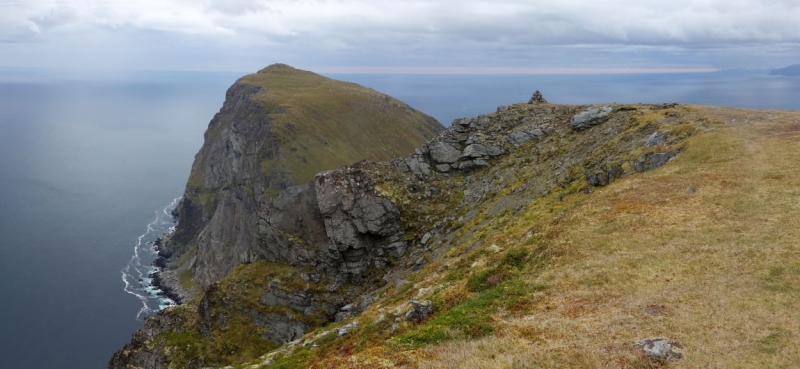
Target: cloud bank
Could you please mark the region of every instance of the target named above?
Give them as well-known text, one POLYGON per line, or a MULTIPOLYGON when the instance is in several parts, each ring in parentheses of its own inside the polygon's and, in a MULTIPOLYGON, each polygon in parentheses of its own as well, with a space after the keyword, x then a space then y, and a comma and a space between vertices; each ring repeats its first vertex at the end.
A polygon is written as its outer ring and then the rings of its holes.
MULTIPOLYGON (((544 67, 565 62, 570 54, 584 63, 611 62, 615 52, 621 52, 636 65, 650 63, 655 55, 670 56, 660 64, 675 65, 681 54, 692 54, 694 67, 708 67, 715 63, 715 57, 706 58, 708 50, 728 50, 716 55, 739 55, 746 58, 748 53, 768 53, 796 58, 800 37, 800 3, 793 0, 677 0, 669 1, 637 0, 591 1, 493 0, 386 1, 382 0, 145 0, 132 1, 110 0, 5 0, 0 3, 0 43, 75 43, 88 34, 110 34, 133 47, 146 48, 137 35, 158 34, 161 39, 188 40, 222 48, 266 48, 276 55, 307 60, 314 55, 324 60, 308 61, 321 65, 352 65, 361 59, 363 65, 391 65, 393 60, 418 65, 509 65, 544 67), (593 60, 596 53, 604 54, 603 61, 593 60)), ((0 48, 0 53, 9 53, 13 48, 0 48)), ((33 48, 19 47, 14 50, 29 50, 33 48)))

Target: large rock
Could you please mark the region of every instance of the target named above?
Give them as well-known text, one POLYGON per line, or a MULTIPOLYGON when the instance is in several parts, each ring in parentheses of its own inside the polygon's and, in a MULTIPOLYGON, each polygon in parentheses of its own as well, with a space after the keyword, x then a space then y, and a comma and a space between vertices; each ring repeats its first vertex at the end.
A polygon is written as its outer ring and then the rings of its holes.
POLYGON ((433 311, 433 306, 432 302, 427 300, 422 302, 411 300, 412 309, 405 315, 405 320, 415 321, 419 322, 419 321, 427 319, 431 315, 433 311))
POLYGON ((595 107, 588 108, 582 112, 577 114, 572 117, 570 122, 572 129, 578 131, 587 129, 595 125, 605 122, 613 109, 609 105, 601 108, 595 107))
POLYGON ((463 152, 461 156, 462 159, 467 159, 480 158, 486 156, 488 156, 488 152, 487 148, 483 145, 479 144, 471 144, 466 147, 463 152))
POLYGON ((646 355, 659 360, 667 360, 680 359, 683 355, 679 352, 674 350, 679 346, 666 339, 660 338, 653 339, 638 340, 637 343, 643 350, 646 355))
POLYGON ((461 156, 461 150, 448 143, 442 142, 433 142, 428 145, 430 156, 432 160, 436 163, 445 164, 456 163, 461 156))

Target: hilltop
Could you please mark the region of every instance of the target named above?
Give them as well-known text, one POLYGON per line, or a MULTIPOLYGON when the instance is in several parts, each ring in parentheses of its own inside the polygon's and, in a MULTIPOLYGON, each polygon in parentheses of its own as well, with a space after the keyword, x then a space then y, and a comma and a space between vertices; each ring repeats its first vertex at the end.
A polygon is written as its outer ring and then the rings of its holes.
POLYGON ((418 146, 445 128, 436 120, 389 96, 356 84, 335 80, 282 64, 275 64, 237 80, 226 93, 226 99, 219 113, 212 119, 204 136, 205 142, 196 157, 181 201, 174 212, 179 220, 176 231, 161 244, 159 265, 168 266, 156 276, 156 282, 176 300, 189 300, 203 288, 225 276, 239 263, 259 260, 261 252, 256 245, 258 216, 257 212, 281 190, 313 179, 315 173, 364 160, 386 160, 411 153, 418 146))
POLYGON ((229 366, 235 368, 372 368, 701 367, 797 367, 800 363, 796 286, 800 280, 799 193, 800 113, 668 104, 620 104, 570 105, 550 104, 538 93, 528 102, 499 107, 495 112, 454 121, 452 125, 408 154, 386 161, 364 161, 317 173, 313 180, 283 189, 257 210, 258 224, 255 240, 261 256, 236 267, 189 302, 146 319, 144 328, 112 359, 109 368, 192 368, 229 366))

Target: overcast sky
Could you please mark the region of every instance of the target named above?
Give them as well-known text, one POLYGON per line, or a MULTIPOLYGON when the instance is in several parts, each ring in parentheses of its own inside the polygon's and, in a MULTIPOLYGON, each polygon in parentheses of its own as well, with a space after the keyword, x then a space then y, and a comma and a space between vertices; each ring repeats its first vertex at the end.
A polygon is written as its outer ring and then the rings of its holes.
POLYGON ((0 67, 31 67, 124 70, 181 70, 252 71, 277 61, 322 72, 537 73, 709 70, 724 68, 771 68, 800 63, 800 0, 622 0, 600 1, 570 0, 411 0, 132 0, 0 0, 0 67))

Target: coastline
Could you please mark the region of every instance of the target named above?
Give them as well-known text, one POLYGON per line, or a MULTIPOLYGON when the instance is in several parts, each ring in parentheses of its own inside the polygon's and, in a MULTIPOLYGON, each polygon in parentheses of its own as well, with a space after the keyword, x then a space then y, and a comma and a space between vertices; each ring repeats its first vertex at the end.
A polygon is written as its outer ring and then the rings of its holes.
POLYGON ((199 293, 193 289, 186 289, 181 283, 181 274, 188 269, 192 263, 184 263, 187 265, 175 265, 177 260, 173 260, 162 253, 160 249, 165 244, 169 242, 170 234, 166 234, 161 238, 157 239, 154 245, 158 254, 158 258, 151 263, 159 268, 159 270, 150 274, 151 281, 150 285, 159 290, 158 294, 166 297, 173 301, 176 307, 190 300, 199 293))

